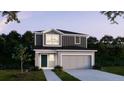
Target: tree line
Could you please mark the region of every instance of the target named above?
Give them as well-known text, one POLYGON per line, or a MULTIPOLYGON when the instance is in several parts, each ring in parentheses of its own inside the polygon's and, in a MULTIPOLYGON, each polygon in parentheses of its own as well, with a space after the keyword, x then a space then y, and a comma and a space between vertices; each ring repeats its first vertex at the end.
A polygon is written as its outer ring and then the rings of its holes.
MULTIPOLYGON (((0 37, 0 69, 19 69, 21 64, 19 59, 18 58, 18 57, 23 56, 23 58, 25 58, 27 62, 26 62, 23 64, 24 68, 34 67, 34 50, 33 52, 34 44, 34 36, 32 32, 31 31, 27 31, 22 35, 17 32, 18 31, 13 30, 8 34, 1 34, 0 37), (23 51, 24 49, 27 54, 28 52, 28 55, 22 56, 26 53, 22 52, 20 54, 20 51, 23 51), (29 54, 30 60, 29 60, 26 58, 29 54), (13 58, 13 54, 14 56, 16 58, 13 58), (20 47, 23 46, 24 48, 20 47), (23 50, 18 50, 21 49, 23 50)), ((99 51, 96 54, 96 60, 95 62, 96 66, 118 66, 116 65, 120 66, 124 65, 124 37, 120 37, 114 38, 112 36, 106 35, 99 40, 95 37, 90 36, 87 40, 88 44, 88 48, 91 49, 95 49, 99 51)))
POLYGON ((106 66, 123 66, 124 64, 124 37, 120 37, 114 38, 112 36, 107 35, 103 36, 99 41, 96 37, 89 37, 88 40, 88 48, 95 49, 99 51, 96 53, 96 63, 95 61, 96 66, 101 66, 99 67, 106 66))
POLYGON ((19 57, 20 57, 23 62, 24 57, 25 59, 25 61, 29 61, 30 62, 26 62, 22 65, 24 65, 24 68, 28 68, 29 67, 34 66, 34 56, 33 47, 34 43, 33 34, 31 31, 27 31, 22 35, 17 32, 17 31, 14 30, 12 31, 8 34, 1 34, 0 37, 0 69, 19 69, 21 64, 19 57), (27 56, 30 55, 30 60, 28 60, 27 56))

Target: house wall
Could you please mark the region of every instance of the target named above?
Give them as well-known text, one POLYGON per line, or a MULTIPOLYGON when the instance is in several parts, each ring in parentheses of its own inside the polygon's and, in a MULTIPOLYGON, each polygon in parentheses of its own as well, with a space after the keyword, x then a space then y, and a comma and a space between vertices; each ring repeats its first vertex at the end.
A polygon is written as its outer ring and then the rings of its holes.
POLYGON ((43 38, 42 34, 36 34, 35 36, 37 37, 35 38, 36 40, 35 39, 36 45, 37 46, 43 46, 42 41, 43 43, 43 39, 41 38, 43 38))
MULTIPOLYGON (((94 55, 95 51, 78 51, 74 50, 76 51, 72 50, 73 51, 69 50, 70 51, 64 50, 66 51, 62 50, 57 51, 59 50, 55 51, 56 50, 42 50, 38 49, 40 50, 35 50, 35 66, 39 67, 40 69, 41 67, 41 55, 47 55, 48 65, 47 66, 48 68, 52 68, 57 65, 63 66, 62 65, 62 56, 65 55, 73 55, 73 57, 84 55, 82 56, 90 56, 91 58, 91 66, 94 66, 95 62, 94 64, 95 60, 94 56, 95 54, 94 55), (54 54, 55 56, 55 61, 51 63, 49 61, 49 54, 54 54)), ((73 59, 77 59, 77 60, 79 59, 75 58, 73 59)))
POLYGON ((67 46, 77 46, 85 48, 87 47, 86 44, 86 37, 81 37, 81 44, 75 44, 75 36, 62 36, 62 46, 66 47, 67 46))
POLYGON ((41 66, 41 54, 40 53, 36 53, 35 51, 35 67, 38 67, 40 70, 41 66))
MULTIPOLYGON (((54 58, 56 59, 54 61, 50 61, 49 56, 50 54, 47 54, 47 62, 48 63, 47 66, 48 68, 52 68, 55 67, 56 64, 57 62, 56 58, 57 59, 56 57, 58 56, 54 53, 54 58)), ((51 53, 52 54, 52 53, 51 53)), ((42 54, 41 55, 42 55, 42 54)))
MULTIPOLYGON (((45 45, 46 38, 46 34, 59 34, 59 42, 60 40, 59 45, 61 45, 64 47, 71 46, 76 46, 80 47, 87 48, 87 41, 86 37, 82 36, 81 37, 81 44, 75 44, 75 36, 71 35, 62 35, 59 33, 55 31, 49 31, 51 32, 47 32, 43 34, 42 33, 40 34, 36 34, 35 37, 36 41, 35 39, 36 44, 34 45, 38 46, 42 46, 41 47, 44 45, 45 45), (43 43, 44 43, 44 44, 43 45, 43 43)), ((48 46, 47 45, 47 47, 48 47, 48 46)))
POLYGON ((79 52, 75 51, 71 52, 72 51, 67 52, 61 51, 59 52, 58 53, 58 63, 61 67, 62 65, 62 55, 90 55, 91 57, 91 66, 94 66, 95 64, 95 57, 94 59, 95 52, 89 51, 83 51, 79 52))
POLYGON ((35 51, 35 67, 38 67, 39 69, 43 68, 41 66, 42 64, 41 59, 42 61, 41 57, 42 58, 41 56, 43 55, 47 55, 47 68, 53 68, 56 64, 57 66, 57 55, 55 51, 46 51, 48 50, 44 51, 38 50, 40 51, 35 51), (49 57, 50 54, 54 54, 55 61, 54 62, 50 62, 49 57))

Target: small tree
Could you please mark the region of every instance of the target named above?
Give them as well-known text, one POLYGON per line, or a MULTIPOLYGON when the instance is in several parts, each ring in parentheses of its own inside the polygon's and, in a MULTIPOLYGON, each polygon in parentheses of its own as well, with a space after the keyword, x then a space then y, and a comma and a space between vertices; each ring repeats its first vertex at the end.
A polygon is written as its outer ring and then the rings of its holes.
POLYGON ((27 53, 27 47, 25 47, 21 45, 18 45, 20 46, 15 48, 15 52, 16 53, 12 54, 12 58, 17 59, 15 60, 20 60, 21 64, 21 73, 23 73, 23 65, 26 61, 27 62, 31 61, 31 55, 27 53))

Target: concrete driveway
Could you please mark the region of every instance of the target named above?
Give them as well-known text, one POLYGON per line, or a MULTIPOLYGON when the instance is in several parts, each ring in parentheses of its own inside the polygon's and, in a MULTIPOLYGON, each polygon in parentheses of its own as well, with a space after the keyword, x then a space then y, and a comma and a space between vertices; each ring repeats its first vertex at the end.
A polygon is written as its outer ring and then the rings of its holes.
POLYGON ((97 70, 89 69, 79 69, 81 70, 77 69, 79 70, 65 70, 66 72, 79 79, 83 81, 124 81, 124 76, 122 76, 118 75, 105 72, 97 70))

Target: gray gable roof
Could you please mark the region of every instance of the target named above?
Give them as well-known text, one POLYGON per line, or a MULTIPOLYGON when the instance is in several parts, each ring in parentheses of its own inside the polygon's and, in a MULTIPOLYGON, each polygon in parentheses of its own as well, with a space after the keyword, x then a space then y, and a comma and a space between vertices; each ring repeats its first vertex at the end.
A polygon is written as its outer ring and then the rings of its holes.
POLYGON ((86 34, 74 32, 65 30, 57 29, 55 29, 65 34, 77 34, 86 35, 86 34))
MULTIPOLYGON (((54 29, 61 32, 65 34, 74 34, 83 35, 87 35, 87 34, 75 32, 65 30, 59 29, 54 29)), ((41 30, 39 31, 34 31, 37 32, 42 32, 46 30, 41 30)))

